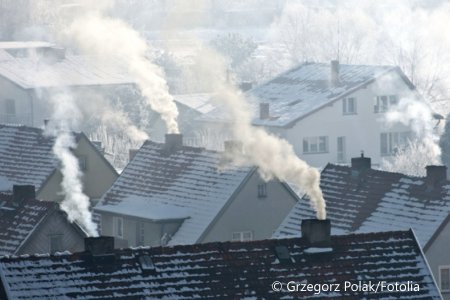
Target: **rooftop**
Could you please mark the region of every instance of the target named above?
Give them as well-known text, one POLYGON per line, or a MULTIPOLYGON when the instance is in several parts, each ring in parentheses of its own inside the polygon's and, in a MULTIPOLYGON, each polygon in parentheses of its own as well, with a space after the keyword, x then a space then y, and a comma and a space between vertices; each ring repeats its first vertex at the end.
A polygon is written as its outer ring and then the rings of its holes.
MULTIPOLYGON (((420 291, 378 292, 377 299, 441 299, 433 278, 412 231, 397 231, 393 232, 359 234, 332 237, 332 250, 325 253, 311 251, 301 238, 239 242, 212 243, 182 246, 115 250, 106 257, 110 262, 105 263, 88 252, 42 256, 6 257, 0 259, 0 273, 3 283, 3 293, 14 299, 128 299, 132 298, 171 299, 276 299, 295 299, 315 296, 336 299, 369 297, 369 292, 344 291, 343 282, 348 281, 354 283, 380 281, 405 283, 409 281, 419 285, 420 291), (307 284, 340 283, 340 291, 324 292, 314 296, 314 291, 274 292, 271 285, 275 281, 286 283, 290 281, 307 284)), ((0 297, 2 297, 2 289, 0 285, 0 297)))
POLYGON ((15 254, 20 248, 35 229, 46 216, 57 208, 57 204, 53 202, 49 202, 32 199, 27 199, 21 204, 13 202, 13 196, 8 194, 0 194, 0 256, 15 254))
MULTIPOLYGON (((427 182, 426 177, 417 177, 371 169, 362 172, 358 172, 347 166, 328 164, 321 173, 321 186, 327 205, 327 217, 332 221, 334 234, 340 234, 354 232, 364 232, 402 230, 412 228, 416 234, 421 245, 425 246, 440 225, 450 213, 450 182, 446 179, 431 187, 427 182)), ((298 201, 273 236, 282 237, 298 235, 302 219, 314 217, 315 213, 308 205, 306 201, 298 201)))
POLYGON ((172 238, 168 244, 186 244, 195 243, 232 197, 233 193, 239 189, 241 185, 251 174, 256 169, 248 167, 231 167, 224 170, 219 169, 223 153, 199 148, 183 146, 179 149, 169 154, 164 150, 164 144, 146 141, 112 186, 105 194, 95 208, 96 212, 111 212, 150 219, 160 218, 173 219, 185 219, 181 226, 172 238), (150 209, 140 210, 136 206, 141 207, 156 207, 161 215, 157 216, 150 209))
MULTIPOLYGON (((254 112, 253 124, 265 126, 286 127, 291 126, 299 120, 313 112, 325 106, 370 83, 377 78, 390 72, 397 72, 411 88, 413 86, 398 67, 390 66, 355 65, 339 64, 339 83, 335 85, 330 83, 330 64, 326 63, 304 63, 283 73, 271 80, 257 86, 246 93, 254 112), (270 118, 261 120, 259 117, 259 103, 269 103, 270 107, 270 118)), ((200 118, 200 120, 207 121, 221 121, 226 122, 229 118, 222 108, 218 107, 205 116, 200 118)))

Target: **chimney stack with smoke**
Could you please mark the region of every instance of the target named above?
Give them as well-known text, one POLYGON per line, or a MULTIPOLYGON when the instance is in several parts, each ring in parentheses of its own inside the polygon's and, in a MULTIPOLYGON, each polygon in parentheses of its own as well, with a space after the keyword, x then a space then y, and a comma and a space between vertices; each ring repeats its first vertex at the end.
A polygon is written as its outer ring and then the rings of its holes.
POLYGON ((302 220, 301 227, 302 238, 305 240, 307 245, 311 247, 329 247, 331 243, 331 223, 329 219, 320 220, 316 219, 306 219, 302 220))
POLYGON ((270 118, 270 104, 268 103, 260 103, 260 118, 261 120, 265 120, 270 118))
POLYGON ((165 142, 164 149, 166 152, 166 153, 170 154, 182 148, 183 144, 183 138, 182 134, 174 133, 170 133, 172 134, 166 134, 165 137, 165 142))
POLYGON ((430 166, 426 166, 426 181, 429 186, 434 186, 447 180, 447 167, 442 165, 428 165, 430 166))
POLYGON ((339 61, 337 60, 332 60, 331 63, 331 85, 334 86, 338 85, 339 81, 339 61))

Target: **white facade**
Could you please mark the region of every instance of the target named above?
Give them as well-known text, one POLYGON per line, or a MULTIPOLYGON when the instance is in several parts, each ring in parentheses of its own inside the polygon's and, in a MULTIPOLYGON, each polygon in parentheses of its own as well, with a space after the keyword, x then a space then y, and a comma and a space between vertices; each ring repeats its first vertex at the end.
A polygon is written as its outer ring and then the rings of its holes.
POLYGON ((297 155, 310 164, 319 168, 329 163, 350 163, 351 157, 359 156, 362 150, 366 156, 372 158, 372 165, 378 166, 383 158, 389 158, 394 150, 396 141, 402 142, 403 138, 408 132, 412 134, 410 127, 398 123, 389 125, 385 119, 385 113, 381 112, 375 113, 376 96, 389 96, 396 96, 397 101, 406 97, 414 97, 413 93, 405 82, 397 74, 393 72, 358 90, 341 99, 335 101, 298 121, 292 128, 266 128, 288 140, 292 144, 297 155), (348 103, 348 99, 354 99, 355 107, 355 113, 346 113, 345 109, 348 103), (381 144, 381 138, 388 140, 385 148, 388 153, 382 153, 381 144), (388 134, 382 137, 382 133, 388 134))

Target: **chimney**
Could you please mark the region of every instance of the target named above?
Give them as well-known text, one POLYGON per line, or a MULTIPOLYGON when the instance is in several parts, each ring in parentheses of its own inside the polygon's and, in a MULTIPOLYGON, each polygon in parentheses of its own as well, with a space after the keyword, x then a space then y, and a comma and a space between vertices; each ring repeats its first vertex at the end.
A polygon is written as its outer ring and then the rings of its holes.
POLYGON ((88 237, 84 239, 85 247, 85 251, 88 252, 94 256, 98 256, 105 255, 114 254, 114 237, 106 236, 102 236, 98 237, 88 237))
POLYGON ((302 220, 301 227, 302 238, 305 240, 307 245, 311 247, 329 247, 331 244, 331 223, 329 219, 322 220, 316 219, 306 219, 302 220))
POLYGON ((339 61, 337 60, 332 60, 331 63, 331 84, 332 86, 336 86, 339 82, 339 61))
POLYGON ((33 185, 13 185, 13 202, 15 206, 20 206, 24 201, 29 200, 35 199, 36 195, 35 194, 35 186, 33 185))
POLYGON ((48 125, 50 120, 48 119, 44 119, 44 127, 46 128, 48 125))
POLYGON ((362 152, 360 157, 356 157, 351 159, 351 168, 358 171, 364 171, 370 169, 371 169, 371 158, 367 157, 364 157, 364 153, 362 152))
POLYGON ((433 186, 434 186, 447 180, 447 167, 443 165, 442 166, 434 165, 428 165, 430 166, 426 166, 426 176, 425 180, 428 185, 433 186))
POLYGON ((262 120, 269 119, 270 117, 270 104, 268 103, 260 103, 260 119, 262 120))
POLYGON ((132 160, 135 156, 139 150, 137 149, 129 149, 129 161, 133 161, 132 160))
POLYGON ((165 141, 164 150, 169 154, 174 152, 182 148, 183 144, 183 138, 182 134, 166 134, 165 137, 165 141))

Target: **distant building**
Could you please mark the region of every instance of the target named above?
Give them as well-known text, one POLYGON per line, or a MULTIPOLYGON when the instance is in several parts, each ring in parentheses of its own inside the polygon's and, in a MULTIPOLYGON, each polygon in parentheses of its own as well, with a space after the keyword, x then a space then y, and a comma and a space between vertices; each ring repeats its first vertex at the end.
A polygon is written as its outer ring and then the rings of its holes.
POLYGON ((113 239, 106 237, 85 239, 86 250, 80 253, 45 256, 8 257, 0 258, 0 299, 7 299, 126 299, 308 299, 313 297, 332 299, 442 299, 413 232, 403 231, 336 236, 321 234, 321 240, 312 232, 310 239, 300 238, 238 242, 221 242, 182 246, 148 248, 114 249, 113 239), (377 293, 367 289, 370 283, 374 289, 378 285, 377 293))
MULTIPOLYGON (((413 229, 422 248, 427 258, 432 271, 439 284, 444 299, 450 299, 450 253, 447 248, 450 243, 450 181, 446 178, 446 166, 427 166, 427 177, 417 177, 371 169, 371 163, 370 158, 364 157, 353 158, 351 167, 328 164, 321 173, 321 186, 327 205, 327 216, 333 224, 332 230, 334 234, 346 234, 356 232, 369 232, 413 229)), ((314 217, 315 213, 308 205, 306 201, 298 201, 276 232, 274 237, 288 237, 298 235, 298 228, 301 224, 301 220, 314 217)))
POLYGON ((0 256, 42 253, 54 253, 60 251, 67 251, 75 252, 83 250, 82 244, 84 239, 87 235, 77 224, 68 222, 66 215, 59 209, 57 204, 53 202, 35 200, 34 186, 15 186, 13 194, 0 194, 0 256))
MULTIPOLYGON (((25 126, 0 125, 0 191, 11 191, 13 184, 24 185, 35 185, 37 198, 49 201, 60 201, 63 197, 61 186, 62 175, 59 169, 57 160, 52 150, 55 139, 45 135, 42 129, 25 126)), ((99 151, 88 139, 83 133, 74 133, 77 146, 73 151, 80 163, 80 167, 83 173, 82 180, 85 194, 95 203, 108 189, 119 175, 99 151)))
MULTIPOLYGON (((375 165, 380 164, 382 158, 388 158, 412 136, 411 128, 399 123, 388 126, 383 120, 384 114, 404 97, 417 98, 415 87, 398 67, 390 66, 346 65, 333 60, 331 64, 319 63, 303 63, 262 84, 255 87, 246 93, 253 109, 253 126, 264 126, 269 131, 285 139, 291 143, 297 155, 310 164, 317 167, 324 167, 328 162, 348 164, 350 157, 363 151, 372 158, 375 165)), ((211 129, 217 127, 216 131, 221 132, 230 121, 224 109, 219 107, 204 116, 200 117, 199 121, 206 122, 211 129)))
MULTIPOLYGON (((118 244, 133 246, 148 245, 152 246, 163 245, 191 244, 215 241, 248 240, 269 238, 296 202, 298 198, 288 185, 277 180, 264 182, 255 167, 233 167, 223 168, 224 153, 193 147, 183 146, 182 136, 177 134, 167 135, 164 145, 147 140, 93 210, 101 216, 101 234, 115 236, 118 244)), ((229 147, 234 148, 230 142, 229 147)))

